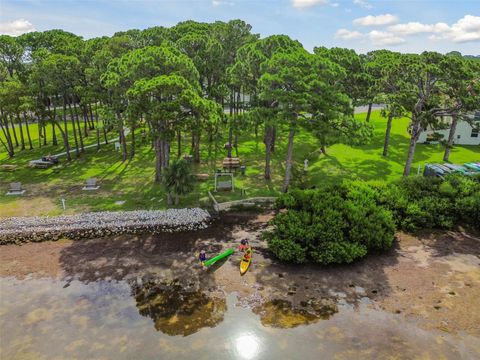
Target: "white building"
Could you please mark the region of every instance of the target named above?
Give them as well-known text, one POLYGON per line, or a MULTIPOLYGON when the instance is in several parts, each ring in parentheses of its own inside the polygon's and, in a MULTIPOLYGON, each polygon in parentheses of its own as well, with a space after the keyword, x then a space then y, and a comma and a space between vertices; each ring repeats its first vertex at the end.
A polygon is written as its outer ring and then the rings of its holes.
MULTIPOLYGON (((474 127, 466 121, 459 121, 458 120, 454 137, 454 144, 461 145, 480 145, 480 137, 479 133, 480 123, 480 111, 476 111, 471 117, 473 121, 474 127)), ((429 128, 420 134, 418 142, 421 143, 431 143, 433 144, 438 143, 438 135, 435 134, 443 135, 440 140, 448 140, 450 129, 449 127, 441 130, 436 130, 429 128)), ((448 124, 451 122, 451 118, 445 118, 445 123, 448 124)))

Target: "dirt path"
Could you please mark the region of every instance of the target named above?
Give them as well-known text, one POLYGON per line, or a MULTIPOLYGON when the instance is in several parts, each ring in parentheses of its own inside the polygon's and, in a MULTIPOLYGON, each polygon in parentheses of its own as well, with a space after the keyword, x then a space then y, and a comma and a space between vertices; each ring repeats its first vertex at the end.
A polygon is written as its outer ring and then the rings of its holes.
MULTIPOLYGON (((291 304, 295 308, 305 308, 312 300, 356 306, 361 303, 390 312, 402 317, 415 319, 423 328, 433 328, 452 333, 464 332, 476 336, 480 335, 480 312, 478 308, 480 296, 480 240, 475 236, 458 232, 438 232, 421 234, 415 237, 398 232, 395 247, 386 254, 373 255, 352 265, 329 267, 284 265, 274 259, 259 236, 271 215, 236 214, 227 216, 208 229, 193 233, 155 236, 127 236, 71 242, 67 240, 55 242, 32 243, 21 246, 9 245, 0 247, 0 276, 29 277, 56 277, 66 280, 66 287, 72 278, 86 283, 102 279, 136 279, 151 276, 164 279, 177 279, 211 293, 218 292, 238 292, 240 302, 248 306, 291 304), (230 247, 237 247, 241 238, 248 238, 255 249, 253 265, 244 277, 240 277, 238 270, 240 256, 237 252, 223 263, 218 264, 207 270, 199 267, 196 257, 201 248, 212 255, 230 247)), ((309 321, 309 317, 299 318, 301 313, 295 313, 295 321, 309 321)))

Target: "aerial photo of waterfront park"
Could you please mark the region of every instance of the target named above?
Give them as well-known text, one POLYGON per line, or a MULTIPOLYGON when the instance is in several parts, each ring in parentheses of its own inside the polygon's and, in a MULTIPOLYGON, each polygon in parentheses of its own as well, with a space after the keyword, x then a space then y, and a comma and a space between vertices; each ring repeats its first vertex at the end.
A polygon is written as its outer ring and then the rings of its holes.
POLYGON ((373 359, 480 360, 480 15, 476 1, 388 0, 111 0, 0 0, 0 360, 121 359, 256 359, 348 360, 373 359))

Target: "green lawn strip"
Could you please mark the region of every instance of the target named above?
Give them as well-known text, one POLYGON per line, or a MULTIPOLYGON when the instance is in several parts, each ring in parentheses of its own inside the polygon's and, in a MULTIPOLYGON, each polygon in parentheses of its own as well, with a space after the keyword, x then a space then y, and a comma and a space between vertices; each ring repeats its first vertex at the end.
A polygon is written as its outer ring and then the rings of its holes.
MULTIPOLYGON (((106 210, 162 209, 167 207, 163 186, 154 183, 154 153, 148 140, 142 141, 137 130, 137 148, 135 158, 121 163, 121 153, 114 150, 114 144, 103 145, 98 152, 96 147, 88 149, 77 159, 72 151, 73 162, 67 163, 63 157, 60 164, 44 170, 28 168, 28 162, 44 155, 63 151, 61 146, 55 147, 48 146, 32 150, 18 151, 13 159, 8 159, 4 149, 0 153, 0 163, 20 165, 14 172, 0 172, 0 208, 14 205, 17 198, 4 196, 10 182, 19 181, 23 183, 32 196, 50 196, 59 207, 61 197, 66 198, 69 211, 106 210), (97 192, 88 192, 80 190, 90 176, 98 179, 100 188, 97 192)), ((370 119, 375 128, 374 135, 369 144, 358 146, 337 144, 327 147, 327 155, 320 154, 317 138, 302 129, 295 136, 294 157, 296 167, 302 170, 305 157, 310 161, 306 179, 307 185, 311 186, 325 182, 336 182, 348 177, 366 180, 393 180, 401 177, 408 147, 409 137, 407 131, 408 119, 394 119, 388 157, 382 156, 386 119, 382 118, 379 111, 374 111, 370 119)), ((242 199, 241 190, 246 190, 246 197, 278 195, 283 179, 286 149, 287 131, 279 130, 275 151, 272 155, 272 181, 263 180, 264 162, 264 146, 260 128, 258 139, 252 134, 238 136, 238 155, 246 168, 246 175, 235 174, 235 192, 219 192, 214 194, 218 202, 242 199)), ((214 171, 222 167, 221 163, 226 154, 223 145, 228 139, 228 132, 225 127, 221 132, 223 136, 217 138, 216 146, 208 146, 206 133, 202 139, 201 150, 202 164, 193 166, 193 173, 206 173, 210 175, 207 181, 197 182, 194 192, 181 199, 179 207, 205 205, 209 203, 208 192, 214 190, 214 171)), ((417 166, 433 162, 442 162, 443 146, 417 144, 412 173, 416 172, 417 166)), ((450 158, 452 163, 460 163, 480 160, 480 146, 454 146, 450 158)), ((182 154, 190 153, 190 136, 184 136, 182 140, 182 154)), ((177 153, 176 142, 172 142, 171 157, 175 158, 177 153)), ((95 132, 91 131, 88 141, 95 141, 95 132)), ((366 114, 357 114, 362 120, 366 114)), ((114 131, 108 137, 114 137, 114 131)))

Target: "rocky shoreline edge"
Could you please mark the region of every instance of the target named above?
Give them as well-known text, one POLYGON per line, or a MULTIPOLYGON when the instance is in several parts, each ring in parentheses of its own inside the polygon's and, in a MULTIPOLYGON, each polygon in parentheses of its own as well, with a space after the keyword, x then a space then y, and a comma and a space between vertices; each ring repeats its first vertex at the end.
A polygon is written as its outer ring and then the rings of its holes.
POLYGON ((18 244, 28 242, 36 242, 66 238, 75 240, 125 234, 139 234, 144 233, 157 234, 166 232, 171 233, 185 231, 192 231, 207 228, 212 220, 208 211, 198 208, 185 208, 183 209, 153 210, 144 210, 113 212, 109 211, 47 217, 16 217, 0 219, 0 245, 9 244, 18 244))

